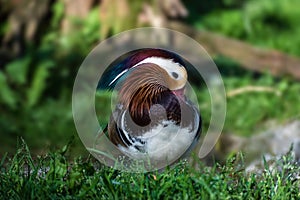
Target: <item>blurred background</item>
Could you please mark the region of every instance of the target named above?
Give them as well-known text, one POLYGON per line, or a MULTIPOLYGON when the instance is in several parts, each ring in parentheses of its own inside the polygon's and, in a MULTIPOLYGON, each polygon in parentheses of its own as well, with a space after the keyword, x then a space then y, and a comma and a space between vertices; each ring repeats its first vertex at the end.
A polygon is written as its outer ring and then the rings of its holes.
MULTIPOLYGON (((292 0, 157 0, 134 1, 130 0, 90 0, 0 0, 0 113, 0 156, 7 152, 12 155, 16 150, 18 137, 24 138, 35 156, 61 147, 73 140, 71 155, 87 154, 77 135, 72 117, 71 102, 72 89, 77 71, 85 57, 100 41, 120 32, 138 27, 151 26, 171 28, 186 34, 199 42, 213 58, 222 74, 227 94, 227 115, 223 134, 215 149, 216 157, 221 159, 245 147, 245 143, 254 145, 265 146, 264 150, 274 154, 268 144, 276 135, 286 131, 290 134, 288 141, 299 141, 300 99, 300 0, 292 0), (263 142, 258 144, 256 138, 263 142)), ((208 126, 210 115, 209 96, 200 85, 198 95, 205 126, 208 126)), ((109 99, 105 96, 99 96, 101 104, 95 105, 100 111, 109 113, 109 99)), ((290 143, 279 143, 286 140, 279 137, 276 148, 289 148, 290 143)))

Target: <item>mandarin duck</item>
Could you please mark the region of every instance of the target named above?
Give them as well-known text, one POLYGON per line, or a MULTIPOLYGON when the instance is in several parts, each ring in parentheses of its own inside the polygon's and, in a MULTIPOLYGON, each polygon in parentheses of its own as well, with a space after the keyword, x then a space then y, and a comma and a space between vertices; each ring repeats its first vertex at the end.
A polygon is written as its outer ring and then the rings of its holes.
POLYGON ((178 55, 172 52, 161 49, 156 49, 146 48, 133 51, 121 57, 112 63, 105 71, 100 79, 98 86, 98 90, 114 90, 118 92, 116 104, 109 121, 104 131, 112 143, 118 147, 120 151, 132 158, 141 159, 146 156, 153 162, 164 162, 173 163, 181 158, 186 156, 199 140, 201 128, 201 120, 200 113, 196 107, 185 95, 185 91, 188 75, 185 66, 186 62, 178 55))

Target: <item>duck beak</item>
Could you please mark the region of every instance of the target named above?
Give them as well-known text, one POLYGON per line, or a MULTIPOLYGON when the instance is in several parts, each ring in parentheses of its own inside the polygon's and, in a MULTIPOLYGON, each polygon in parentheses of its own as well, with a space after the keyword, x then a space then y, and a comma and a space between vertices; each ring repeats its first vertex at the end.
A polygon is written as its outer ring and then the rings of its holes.
POLYGON ((172 93, 176 95, 176 96, 182 100, 185 100, 185 94, 184 96, 185 91, 185 87, 183 87, 183 88, 175 90, 172 91, 172 93))

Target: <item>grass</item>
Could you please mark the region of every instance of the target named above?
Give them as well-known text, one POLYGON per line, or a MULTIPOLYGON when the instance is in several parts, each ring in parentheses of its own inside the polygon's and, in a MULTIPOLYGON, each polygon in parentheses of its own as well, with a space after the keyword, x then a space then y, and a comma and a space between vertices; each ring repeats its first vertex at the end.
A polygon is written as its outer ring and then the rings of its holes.
POLYGON ((13 158, 9 158, 4 156, 1 161, 0 166, 1 171, 0 176, 1 180, 0 185, 0 199, 80 199, 84 198, 109 199, 219 199, 300 199, 300 194, 299 190, 300 184, 299 173, 300 167, 292 163, 290 153, 277 161, 276 166, 272 168, 265 164, 265 168, 261 174, 247 174, 243 168, 243 165, 237 165, 235 157, 228 159, 226 165, 222 166, 217 164, 213 167, 206 167, 199 161, 196 162, 200 166, 198 170, 189 164, 183 162, 170 169, 166 169, 162 172, 136 173, 131 173, 121 172, 104 166, 92 159, 84 160, 78 157, 72 162, 67 161, 68 145, 58 151, 33 159, 27 146, 23 140, 13 158))

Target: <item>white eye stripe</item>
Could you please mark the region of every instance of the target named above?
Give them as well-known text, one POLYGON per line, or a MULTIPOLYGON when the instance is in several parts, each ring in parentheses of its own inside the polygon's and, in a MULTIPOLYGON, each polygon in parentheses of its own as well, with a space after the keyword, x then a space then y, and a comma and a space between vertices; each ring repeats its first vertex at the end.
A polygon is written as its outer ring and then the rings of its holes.
POLYGON ((182 65, 178 63, 173 61, 173 59, 169 59, 158 57, 149 57, 141 61, 132 67, 135 67, 141 64, 148 63, 152 63, 157 65, 164 69, 168 72, 170 76, 175 78, 176 79, 179 79, 184 77, 181 70, 179 70, 183 67, 182 65), (174 72, 179 76, 176 78, 171 74, 174 72))
POLYGON ((114 78, 109 84, 110 87, 120 76, 121 76, 129 70, 127 69, 123 71, 114 78))

